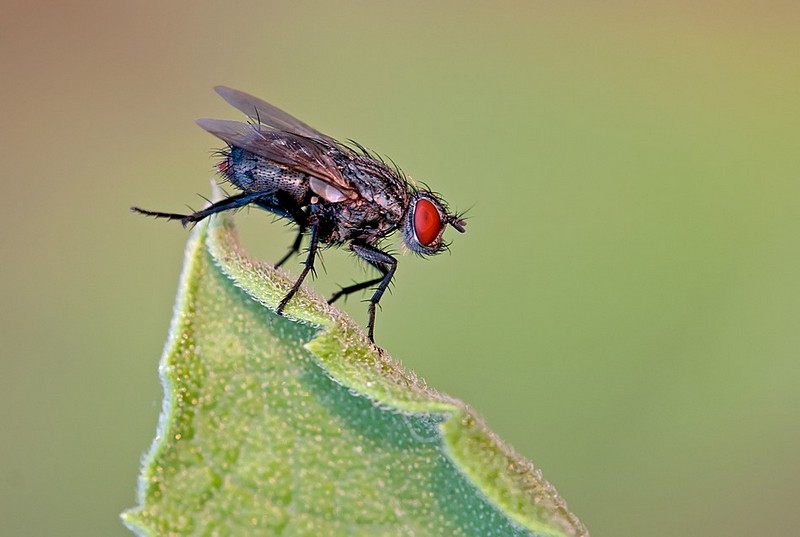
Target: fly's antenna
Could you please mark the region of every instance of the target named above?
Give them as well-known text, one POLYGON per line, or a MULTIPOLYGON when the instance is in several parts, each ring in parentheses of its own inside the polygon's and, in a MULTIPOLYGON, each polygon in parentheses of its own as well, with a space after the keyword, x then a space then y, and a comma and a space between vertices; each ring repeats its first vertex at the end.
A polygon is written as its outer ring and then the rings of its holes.
POLYGON ((464 233, 468 218, 466 216, 469 211, 471 211, 474 206, 474 204, 464 211, 457 212, 447 216, 447 222, 454 228, 461 233, 464 233))
POLYGON ((448 215, 447 219, 447 223, 451 225, 455 229, 461 233, 465 233, 466 229, 466 220, 462 216, 458 214, 448 215))

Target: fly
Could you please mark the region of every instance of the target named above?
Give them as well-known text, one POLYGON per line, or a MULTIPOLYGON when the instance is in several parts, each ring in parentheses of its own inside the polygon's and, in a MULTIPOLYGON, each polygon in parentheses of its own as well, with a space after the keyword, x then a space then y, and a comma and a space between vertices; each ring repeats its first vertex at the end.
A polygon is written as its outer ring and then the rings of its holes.
POLYGON ((297 225, 298 233, 287 254, 276 263, 277 268, 299 252, 303 238, 308 234, 310 243, 302 271, 290 290, 278 305, 277 313, 281 314, 314 266, 319 246, 340 246, 346 244, 351 251, 376 269, 381 274, 373 279, 341 288, 327 303, 332 303, 343 296, 376 286, 369 305, 368 335, 373 344, 376 308, 395 274, 398 260, 380 247, 380 242, 399 228, 407 248, 422 256, 438 254, 448 246, 442 239, 447 224, 463 234, 466 223, 462 216, 449 211, 444 201, 436 194, 409 181, 397 167, 391 167, 356 143, 351 147, 321 133, 285 112, 262 100, 234 89, 218 86, 216 90, 221 97, 250 118, 250 123, 213 119, 198 119, 198 125, 229 145, 216 169, 223 177, 241 192, 190 214, 159 212, 133 207, 133 211, 145 215, 180 221, 184 226, 198 222, 216 213, 253 205, 289 220, 297 225))

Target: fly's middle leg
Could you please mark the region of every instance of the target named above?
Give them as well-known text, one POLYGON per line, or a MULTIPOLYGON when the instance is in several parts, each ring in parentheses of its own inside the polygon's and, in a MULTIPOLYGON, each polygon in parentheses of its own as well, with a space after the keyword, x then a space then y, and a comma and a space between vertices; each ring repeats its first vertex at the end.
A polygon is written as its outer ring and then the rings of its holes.
MULTIPOLYGON (((303 270, 288 293, 280 302, 276 311, 277 314, 282 315, 284 308, 297 292, 308 274, 314 270, 314 264, 318 248, 319 238, 319 222, 313 221, 310 225, 310 243, 308 253, 305 261, 303 270)), ((309 213, 312 215, 316 207, 313 205, 309 207, 309 213)))
POLYGON ((298 226, 298 232, 289 250, 274 266, 276 269, 280 267, 294 255, 299 252, 303 237, 308 229, 308 215, 293 197, 279 190, 274 196, 264 198, 255 202, 258 206, 270 212, 294 221, 298 226))

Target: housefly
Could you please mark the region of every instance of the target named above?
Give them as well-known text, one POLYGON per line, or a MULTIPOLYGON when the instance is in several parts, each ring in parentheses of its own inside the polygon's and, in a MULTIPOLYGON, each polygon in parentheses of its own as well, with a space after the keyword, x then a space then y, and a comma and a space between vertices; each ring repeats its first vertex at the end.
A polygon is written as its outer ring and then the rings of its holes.
POLYGON ((412 182, 395 166, 390 166, 355 142, 347 145, 319 132, 301 121, 260 99, 230 88, 220 86, 215 89, 222 98, 249 117, 249 123, 214 119, 198 119, 199 126, 228 144, 217 167, 222 177, 241 192, 190 214, 159 212, 133 207, 133 211, 145 215, 180 221, 184 226, 198 222, 216 213, 253 205, 293 222, 299 230, 289 251, 275 266, 280 266, 299 251, 304 236, 308 234, 310 243, 302 270, 291 289, 278 305, 277 313, 281 314, 315 264, 319 247, 347 245, 351 251, 376 269, 381 276, 363 282, 343 287, 328 302, 376 285, 369 306, 368 336, 373 343, 376 308, 395 274, 398 260, 380 247, 380 242, 399 228, 406 248, 422 256, 436 255, 448 247, 442 237, 447 224, 463 234, 466 221, 459 215, 449 211, 445 202, 437 194, 412 182))

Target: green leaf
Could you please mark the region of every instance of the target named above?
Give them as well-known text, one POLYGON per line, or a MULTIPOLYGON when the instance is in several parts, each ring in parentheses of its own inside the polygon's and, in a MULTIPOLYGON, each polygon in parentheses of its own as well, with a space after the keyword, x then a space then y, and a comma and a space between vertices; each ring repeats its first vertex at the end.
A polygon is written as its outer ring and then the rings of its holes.
POLYGON ((159 369, 165 395, 156 439, 144 460, 139 482, 138 507, 122 513, 124 523, 139 535, 457 535, 588 535, 585 528, 533 465, 508 448, 462 402, 435 391, 369 343, 361 329, 342 313, 304 289, 292 300, 281 318, 273 310, 292 284, 285 274, 249 257, 240 249, 231 219, 216 217, 194 229, 186 251, 186 259, 170 333, 159 369))

